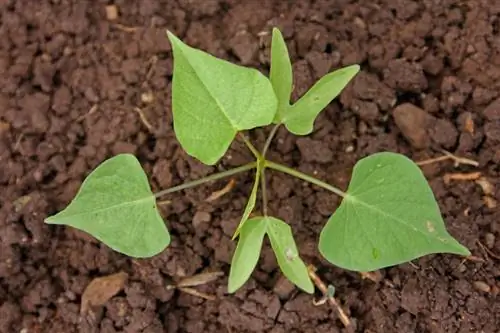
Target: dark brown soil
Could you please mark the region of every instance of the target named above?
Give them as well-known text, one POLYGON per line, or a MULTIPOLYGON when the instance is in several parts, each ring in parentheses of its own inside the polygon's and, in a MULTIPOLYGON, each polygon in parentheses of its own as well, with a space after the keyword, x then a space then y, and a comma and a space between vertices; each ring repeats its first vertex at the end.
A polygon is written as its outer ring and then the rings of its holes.
MULTIPOLYGON (((447 255, 436 255, 383 271, 379 284, 331 266, 316 251, 317 234, 340 200, 323 191, 283 175, 270 174, 271 212, 291 223, 304 259, 319 267, 319 276, 336 286, 338 300, 352 319, 357 332, 486 332, 500 332, 500 263, 479 245, 479 241, 492 253, 500 254, 500 210, 493 207, 500 198, 500 2, 495 0, 388 0, 288 1, 184 0, 144 1, 115 0, 119 18, 107 20, 105 7, 113 1, 25 0, 3 0, 0 9, 0 332, 170 332, 344 332, 334 310, 327 305, 314 306, 311 296, 286 289, 268 243, 264 247, 260 264, 248 284, 234 295, 226 294, 226 276, 198 290, 218 296, 214 302, 163 288, 167 281, 209 270, 221 270, 227 274, 234 246, 231 238, 251 185, 250 175, 238 177, 234 190, 212 204, 204 201, 211 192, 224 186, 222 182, 177 194, 163 212, 172 233, 172 245, 162 254, 150 260, 129 260, 86 235, 69 228, 43 225, 43 218, 67 206, 86 175, 104 159, 121 152, 135 153, 150 175, 154 189, 163 188, 247 161, 251 156, 237 142, 219 167, 206 167, 185 155, 174 138, 170 105, 172 58, 165 30, 170 29, 188 43, 225 59, 268 70, 270 28, 280 26, 289 46, 296 76, 295 97, 300 96, 318 77, 337 67, 354 63, 362 64, 362 72, 343 94, 321 114, 310 137, 296 138, 281 129, 269 156, 345 188, 356 160, 370 153, 386 150, 407 154, 416 161, 440 155, 440 148, 479 161, 478 167, 443 162, 423 167, 452 234, 473 251, 474 261, 447 255), (122 270, 130 275, 124 290, 90 316, 79 316, 82 291, 93 278, 122 270), (480 172, 495 187, 486 200, 480 186, 473 181, 443 181, 446 172, 480 172), (135 108, 140 108, 152 129, 142 122, 135 108)), ((252 133, 252 139, 261 145, 265 133, 261 130, 252 133)))

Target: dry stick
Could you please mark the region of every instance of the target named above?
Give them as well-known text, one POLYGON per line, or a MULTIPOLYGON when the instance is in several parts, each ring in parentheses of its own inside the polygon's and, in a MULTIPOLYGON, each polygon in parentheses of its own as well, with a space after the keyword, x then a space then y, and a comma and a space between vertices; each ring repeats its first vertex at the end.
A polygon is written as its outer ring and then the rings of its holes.
POLYGON ((134 27, 126 26, 122 24, 118 23, 113 24, 111 25, 116 28, 125 32, 132 33, 137 31, 140 27, 134 27))
POLYGON ((142 122, 151 133, 153 133, 154 132, 153 127, 149 122, 145 116, 143 112, 140 108, 136 107, 134 107, 134 109, 138 114, 142 122))
POLYGON ((150 66, 147 73, 142 85, 144 86, 147 81, 149 81, 149 80, 153 74, 155 69, 155 66, 158 60, 158 56, 154 55, 149 59, 150 66))
POLYGON ((455 165, 456 167, 461 164, 471 165, 476 167, 480 166, 478 162, 471 159, 466 158, 457 156, 445 150, 441 150, 441 152, 445 155, 434 158, 428 159, 418 162, 417 161, 417 165, 423 166, 424 165, 432 164, 450 159, 455 161, 455 165))
POLYGON ((224 274, 223 272, 216 271, 218 272, 208 272, 202 273, 189 277, 185 278, 177 283, 172 285, 166 285, 167 290, 177 289, 188 294, 208 300, 216 300, 216 296, 210 295, 192 288, 193 287, 202 285, 207 284, 214 281, 224 274))
POLYGON ((348 328, 353 327, 350 320, 343 310, 339 305, 335 299, 335 298, 328 294, 328 288, 321 279, 317 276, 316 271, 316 267, 312 264, 308 266, 308 272, 310 277, 318 288, 323 294, 323 295, 327 297, 328 302, 337 310, 339 317, 345 327, 348 328))
POLYGON ((446 173, 443 177, 445 184, 449 184, 451 180, 466 181, 471 181, 479 179, 482 176, 481 172, 473 172, 471 173, 446 173))
POLYGON ((491 257, 497 260, 500 260, 500 256, 494 253, 490 250, 478 240, 476 240, 477 244, 481 247, 484 252, 491 257))
POLYGON ((178 289, 183 292, 184 292, 193 296, 199 297, 207 300, 214 301, 216 300, 216 297, 212 295, 207 294, 196 290, 192 288, 186 287, 179 287, 178 289))
POLYGON ((204 200, 207 202, 212 202, 220 198, 231 191, 234 187, 236 183, 235 179, 233 178, 232 177, 229 181, 222 189, 215 191, 214 192, 210 194, 211 195, 204 200))
POLYGON ((162 206, 171 204, 173 202, 170 200, 160 200, 162 201, 157 201, 157 206, 162 206))

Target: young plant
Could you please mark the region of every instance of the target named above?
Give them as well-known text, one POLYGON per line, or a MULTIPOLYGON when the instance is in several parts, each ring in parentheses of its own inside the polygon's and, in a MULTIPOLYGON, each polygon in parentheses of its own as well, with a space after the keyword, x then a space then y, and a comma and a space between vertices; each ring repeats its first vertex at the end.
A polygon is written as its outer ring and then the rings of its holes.
POLYGON ((449 253, 466 256, 471 253, 448 233, 433 194, 418 166, 405 156, 389 152, 377 153, 362 159, 355 164, 349 188, 344 191, 313 177, 267 159, 266 154, 279 127, 283 125, 294 135, 309 135, 317 116, 343 89, 359 71, 359 65, 348 66, 325 75, 297 102, 290 104, 292 88, 292 68, 284 39, 278 29, 273 29, 272 37, 270 79, 258 71, 233 64, 186 45, 169 31, 168 36, 173 48, 174 64, 172 94, 173 124, 176 137, 186 152, 203 163, 213 165, 221 159, 237 135, 241 137, 255 157, 255 162, 155 193, 152 192, 146 175, 135 157, 129 154, 118 155, 102 163, 87 177, 73 201, 63 211, 46 219, 48 224, 63 224, 85 231, 115 250, 129 256, 139 258, 155 256, 170 244, 170 235, 157 209, 156 199, 168 194, 249 170, 255 171, 254 184, 233 239, 239 238, 230 269, 228 291, 233 293, 246 282, 257 264, 264 237, 268 237, 280 268, 285 276, 298 287, 309 293, 315 291, 306 267, 300 257, 290 226, 280 219, 268 215, 266 182, 264 175, 267 169, 279 171, 309 182, 342 197, 341 204, 328 220, 320 235, 319 252, 332 264, 348 270, 367 272, 403 263, 431 253, 449 253), (268 125, 274 125, 261 151, 254 147, 241 132, 268 125), (259 188, 262 196, 262 216, 249 218, 255 207, 259 188))

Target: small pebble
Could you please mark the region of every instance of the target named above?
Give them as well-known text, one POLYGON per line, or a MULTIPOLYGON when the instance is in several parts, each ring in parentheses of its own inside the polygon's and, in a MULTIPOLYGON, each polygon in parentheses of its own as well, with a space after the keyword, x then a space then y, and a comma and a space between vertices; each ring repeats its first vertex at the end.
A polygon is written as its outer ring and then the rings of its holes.
POLYGON ((153 102, 154 100, 154 96, 152 92, 150 91, 146 91, 148 92, 143 92, 141 95, 141 101, 145 104, 149 104, 153 102))
POLYGON ((475 281, 473 284, 474 288, 479 291, 486 293, 488 293, 491 291, 491 287, 489 285, 482 281, 475 281))
POLYGON ((199 211, 195 213, 195 214, 192 221, 194 227, 197 228, 201 225, 201 224, 210 222, 211 218, 211 214, 207 212, 199 211))
POLYGON ((494 247, 495 241, 495 235, 491 233, 486 233, 485 238, 485 244, 488 249, 492 249, 494 247))
POLYGON ((111 21, 116 20, 118 16, 118 9, 116 5, 109 5, 105 7, 106 14, 106 18, 111 21))

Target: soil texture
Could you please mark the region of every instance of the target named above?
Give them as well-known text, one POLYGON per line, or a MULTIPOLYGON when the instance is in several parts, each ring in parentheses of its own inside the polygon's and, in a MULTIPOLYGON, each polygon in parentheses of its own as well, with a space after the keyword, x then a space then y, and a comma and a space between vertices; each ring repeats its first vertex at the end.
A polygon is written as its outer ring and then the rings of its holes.
MULTIPOLYGON (((354 163, 360 158, 379 151, 401 152, 417 162, 442 155, 442 150, 477 161, 477 166, 443 161, 421 166, 435 194, 451 234, 472 251, 474 258, 467 260, 451 255, 429 255, 415 262, 383 270, 378 283, 332 266, 319 255, 316 244, 322 227, 340 200, 323 190, 281 174, 269 173, 270 212, 291 224, 303 259, 317 267, 320 278, 336 287, 336 298, 353 322, 355 332, 375 333, 408 332, 433 333, 500 332, 500 210, 496 207, 500 199, 500 1, 490 0, 299 0, 295 1, 179 0, 93 0, 5 0, 0 2, 0 273, 0 333, 79 332, 126 333, 270 332, 347 332, 329 304, 314 305, 312 296, 297 291, 283 280, 268 242, 264 245, 260 261, 250 281, 234 295, 226 294, 227 276, 235 244, 231 239, 252 184, 252 174, 237 176, 232 191, 210 203, 204 199, 225 185, 223 181, 172 195, 161 211, 172 234, 172 245, 159 256, 145 260, 130 260, 72 228, 44 225, 43 219, 68 205, 87 174, 101 162, 117 153, 135 153, 148 173, 155 191, 247 162, 252 157, 240 142, 235 142, 222 162, 213 168, 205 166, 183 153, 172 130, 171 99, 172 53, 165 31, 169 29, 189 44, 235 63, 253 66, 268 74, 271 27, 278 26, 285 36, 292 57, 295 81, 294 99, 302 95, 319 77, 334 69, 357 62, 363 69, 337 100, 327 107, 316 121, 313 135, 298 138, 280 129, 268 157, 346 189, 354 163), (93 279, 125 271, 127 280, 113 298, 81 313, 82 294, 93 279), (224 276, 195 290, 216 297, 210 301, 176 289, 166 289, 166 284, 206 271, 223 271, 224 276), (459 179, 451 173, 480 173, 480 179, 459 179)), ((260 147, 269 128, 251 132, 251 139, 260 147)))

